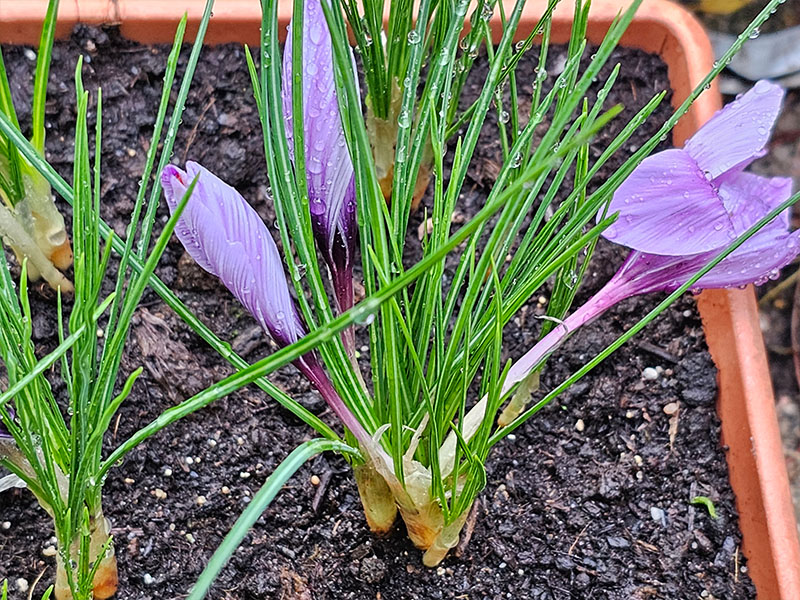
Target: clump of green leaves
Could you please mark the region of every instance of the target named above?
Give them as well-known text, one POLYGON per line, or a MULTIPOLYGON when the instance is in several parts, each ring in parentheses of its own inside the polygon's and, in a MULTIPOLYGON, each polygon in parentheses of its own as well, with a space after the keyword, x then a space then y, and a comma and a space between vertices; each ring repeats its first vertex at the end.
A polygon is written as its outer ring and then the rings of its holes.
MULTIPOLYGON (((0 114, 0 128, 19 152, 73 204, 73 229, 75 237, 74 300, 65 328, 60 292, 58 298, 59 348, 38 362, 32 338, 32 317, 25 274, 28 263, 25 259, 18 293, 4 257, 0 264, 0 355, 8 375, 9 388, 0 394, 0 417, 5 435, 0 436, 0 462, 29 488, 53 520, 58 546, 55 594, 57 600, 111 597, 117 590, 117 573, 109 525, 102 508, 102 490, 108 469, 114 464, 102 458, 103 439, 115 413, 128 396, 142 369, 134 370, 117 391, 120 365, 133 314, 171 235, 177 216, 168 222, 150 250, 150 239, 156 208, 152 203, 143 219, 144 199, 156 158, 186 25, 185 16, 179 25, 165 75, 164 92, 126 242, 115 239, 100 218, 100 170, 102 135, 102 95, 99 89, 95 98, 94 161, 90 159, 90 134, 87 118, 90 96, 82 87, 80 60, 75 75, 77 103, 73 184, 69 187, 38 154, 36 147, 28 143, 8 117, 0 114), (54 364, 61 364, 60 376, 66 385, 66 398, 56 399, 43 372, 54 364), (114 291, 103 298, 112 248, 117 247, 120 257, 114 291)), ((198 41, 185 78, 191 79, 202 41, 198 41)), ((175 131, 163 148, 161 160, 166 164, 172 149, 175 131)), ((172 121, 179 122, 186 96, 176 104, 172 121)))

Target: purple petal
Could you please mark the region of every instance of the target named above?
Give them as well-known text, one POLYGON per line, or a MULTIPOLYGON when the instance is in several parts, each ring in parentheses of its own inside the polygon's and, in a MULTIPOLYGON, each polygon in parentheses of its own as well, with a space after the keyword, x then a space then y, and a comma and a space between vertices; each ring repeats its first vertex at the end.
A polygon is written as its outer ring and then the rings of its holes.
MULTIPOLYGON (((740 287, 750 284, 762 285, 768 278, 777 278, 780 270, 795 259, 800 251, 800 231, 788 232, 781 227, 767 226, 751 238, 705 275, 693 286, 693 290, 740 287)), ((626 296, 662 291, 673 291, 682 285, 720 252, 715 251, 687 257, 655 255, 634 251, 629 256, 624 265, 611 281, 622 290, 621 295, 626 296)))
POLYGON ((162 183, 170 210, 174 211, 192 180, 198 177, 194 191, 178 222, 175 232, 187 251, 203 268, 219 278, 225 285, 280 345, 289 345, 305 334, 303 325, 288 287, 283 269, 283 264, 274 241, 260 217, 238 192, 197 163, 187 162, 186 173, 174 166, 167 166, 162 173, 162 183))
MULTIPOLYGON (((791 195, 792 185, 792 179, 783 177, 768 178, 749 173, 737 172, 732 172, 722 176, 719 180, 719 194, 730 217, 734 231, 737 236, 742 234, 765 215, 783 202, 791 195)), ((789 228, 789 222, 791 209, 787 209, 767 227, 778 227, 785 230, 789 228)))
POLYGON ((602 234, 610 240, 640 251, 654 254, 675 255, 695 254, 727 245, 735 236, 730 217, 714 186, 704 175, 686 151, 679 149, 670 149, 646 158, 617 189, 609 206, 608 214, 619 213, 619 219, 602 234))
POLYGON ((685 149, 694 159, 701 170, 708 173, 710 178, 714 178, 734 168, 743 168, 755 159, 763 155, 774 124, 777 119, 785 90, 775 84, 762 80, 756 83, 754 87, 718 112, 693 136, 685 143, 685 149))
MULTIPOLYGON (((307 0, 304 4, 303 31, 303 127, 306 174, 313 229, 324 257, 336 280, 337 271, 346 271, 339 276, 351 276, 356 234, 354 173, 342 126, 335 86, 332 47, 329 29, 319 0, 307 0)), ((294 155, 292 97, 292 44, 290 27, 284 51, 282 95, 287 136, 293 161, 294 155)))

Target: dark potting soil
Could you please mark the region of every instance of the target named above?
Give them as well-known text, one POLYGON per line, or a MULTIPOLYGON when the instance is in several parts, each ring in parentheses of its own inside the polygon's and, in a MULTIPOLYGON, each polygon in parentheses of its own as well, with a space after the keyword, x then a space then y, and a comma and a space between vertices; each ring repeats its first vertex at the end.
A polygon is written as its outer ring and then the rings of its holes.
MULTIPOLYGON (((423 567, 401 524, 386 538, 378 539, 367 531, 352 475, 343 459, 329 454, 316 459, 291 480, 245 540, 220 577, 210 597, 233 599, 515 599, 743 599, 756 597, 739 548, 741 540, 715 408, 715 369, 706 349, 693 298, 686 296, 645 331, 495 449, 487 466, 489 480, 464 531, 468 540, 436 570, 423 567), (698 495, 712 498, 718 518, 690 501, 698 495)), ((183 598, 228 529, 279 461, 313 432, 254 387, 249 387, 171 426, 136 449, 110 474, 105 487, 105 512, 112 522, 120 573, 119 599, 183 598)), ((83 54, 85 89, 103 88, 103 216, 121 234, 131 212, 152 129, 166 57, 165 47, 144 47, 120 39, 115 30, 78 28, 69 41, 56 43, 48 97, 48 160, 70 180, 75 111, 73 71, 77 55, 83 54)), ((175 149, 175 161, 199 160, 241 191, 270 224, 275 220, 268 197, 260 129, 241 46, 229 45, 204 50, 175 149)), ((148 292, 135 318, 119 381, 140 364, 146 368, 107 436, 112 448, 167 408, 233 371, 153 294, 148 292)), ((251 362, 271 351, 270 342, 222 285, 195 265, 173 238, 157 272, 205 322, 251 362)), ((12 598, 28 598, 16 584, 23 577, 39 596, 54 575, 51 523, 27 491, 20 490, 0 495, 0 576, 10 579, 12 598)), ((639 319, 658 298, 628 300, 569 340, 552 358, 542 378, 543 392, 555 386, 639 319)), ((622 64, 622 73, 607 103, 624 103, 625 111, 592 145, 593 158, 652 95, 668 86, 665 66, 657 57, 621 48, 609 62, 622 64)), ((491 114, 454 220, 473 214, 482 205, 502 158, 491 114)), ((5 55, 22 122, 27 122, 33 64, 30 49, 5 48, 5 55)), ((536 341, 543 305, 535 298, 508 327, 506 356, 518 357, 536 341)), ((53 294, 42 286, 33 286, 34 336, 40 355, 57 344, 53 294)), ((623 258, 624 250, 602 243, 577 299, 581 302, 606 281, 623 258)), ((334 422, 321 400, 291 367, 275 375, 274 381, 313 411, 334 422)), ((670 113, 666 103, 623 150, 636 149, 670 113)), ((411 216, 409 261, 419 257, 420 213, 411 216)), ((518 68, 522 99, 536 63, 526 58, 518 68)), ((476 97, 486 66, 480 60, 463 101, 476 97)), ((563 49, 552 49, 548 66, 550 83, 564 61, 563 49)), ((615 156, 597 177, 602 182, 624 158, 615 156)))

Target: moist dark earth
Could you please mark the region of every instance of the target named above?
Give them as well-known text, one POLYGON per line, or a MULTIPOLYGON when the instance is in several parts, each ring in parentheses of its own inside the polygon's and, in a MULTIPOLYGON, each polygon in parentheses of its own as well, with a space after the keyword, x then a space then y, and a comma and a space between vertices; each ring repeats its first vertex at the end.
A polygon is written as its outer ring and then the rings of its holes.
MULTIPOLYGON (((466 527, 470 540, 436 569, 424 568, 401 523, 382 540, 368 532, 349 467, 339 456, 325 455, 304 466, 281 492, 222 573, 210 597, 224 599, 653 599, 743 599, 756 597, 740 548, 741 537, 715 410, 715 368, 707 352, 693 298, 686 296, 649 326, 642 337, 629 344, 494 449, 487 466, 488 482, 466 527), (712 498, 718 518, 690 500, 698 495, 712 498)), ((313 432, 254 387, 249 387, 171 426, 132 452, 106 480, 104 508, 112 523, 120 571, 119 599, 183 598, 230 526, 280 460, 313 432)), ((153 126, 168 49, 136 45, 120 38, 116 30, 78 27, 70 39, 56 44, 48 94, 48 159, 70 181, 75 111, 73 72, 77 56, 83 55, 85 89, 103 88, 103 217, 122 234, 133 205, 153 126)), ((241 46, 229 45, 204 49, 175 149, 174 161, 199 160, 241 191, 270 224, 275 220, 268 196, 260 128, 241 46)), ((107 436, 110 450, 166 409, 233 371, 150 291, 136 314, 119 381, 141 364, 146 368, 107 436)), ((272 344, 220 283, 196 266, 173 238, 157 272, 201 319, 252 363, 272 350, 272 344)), ((26 490, 0 495, 0 577, 9 578, 12 598, 28 598, 16 585, 24 577, 37 598, 54 578, 51 523, 26 490)), ((659 298, 628 300, 570 339, 551 359, 543 375, 542 393, 554 387, 639 319, 659 298)), ((592 145, 593 158, 652 95, 668 86, 666 68, 659 59, 637 51, 617 50, 603 75, 618 61, 623 70, 607 104, 621 102, 626 110, 592 145)), ((455 216, 473 215, 486 198, 502 157, 491 113, 455 216)), ((34 65, 30 49, 5 48, 5 55, 22 123, 27 123, 34 65)), ((518 357, 536 341, 544 305, 535 298, 507 328, 505 356, 518 357)), ((41 356, 56 346, 55 297, 38 284, 32 292, 35 343, 41 356)), ((606 281, 624 256, 624 249, 601 244, 576 299, 581 302, 606 281)), ((333 424, 334 419, 311 387, 290 366, 274 376, 275 383, 333 424)), ((666 104, 622 150, 635 150, 670 113, 666 104)), ((476 98, 487 67, 480 59, 461 102, 476 98)), ((408 260, 420 257, 417 229, 424 219, 419 212, 411 217, 408 260)), ((521 61, 518 71, 522 99, 535 75, 533 58, 521 61)), ((552 49, 548 64, 550 83, 564 61, 564 49, 552 49)), ((625 157, 618 156, 599 172, 602 182, 625 157)), ((51 374, 56 396, 64 398, 64 386, 51 374)))

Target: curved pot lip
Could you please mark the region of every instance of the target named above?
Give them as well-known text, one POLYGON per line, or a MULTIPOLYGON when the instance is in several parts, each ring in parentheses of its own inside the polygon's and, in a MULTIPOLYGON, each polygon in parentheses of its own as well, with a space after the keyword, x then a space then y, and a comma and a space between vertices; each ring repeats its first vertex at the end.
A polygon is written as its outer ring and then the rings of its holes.
MULTIPOLYGON (((712 290, 701 293, 697 300, 710 351, 719 371, 718 411, 721 419, 723 443, 727 444, 731 483, 737 498, 744 551, 748 558, 749 571, 761 599, 800 599, 800 546, 774 406, 774 399, 753 289, 742 290, 712 290)), ((700 23, 683 8, 666 0, 646 0, 620 43, 660 54, 667 64, 673 91, 673 105, 681 101, 711 68, 714 59, 710 43, 700 23)), ((78 0, 60 3, 57 36, 67 36, 75 23, 119 23, 123 36, 145 43, 171 43, 179 16, 185 10, 188 14, 187 40, 192 38, 205 4, 204 0, 78 0)), ((259 3, 254 0, 217 0, 206 39, 209 44, 235 41, 258 45, 260 17, 259 3)), ((48 0, 27 0, 23 2, 0 2, 0 43, 37 43, 48 0)), ((676 143, 681 143, 721 107, 721 97, 716 85, 704 92, 674 130, 676 143)), ((599 43, 613 20, 627 3, 614 0, 593 0, 588 31, 590 42, 599 43)), ((567 40, 573 11, 571 3, 561 3, 554 13, 552 38, 556 42, 567 40)), ((519 30, 533 28, 547 4, 546 0, 527 0, 519 30)), ((280 21, 287 24, 291 14, 291 1, 279 1, 280 21)), ((500 29, 496 18, 492 21, 495 33, 500 29)), ((503 0, 510 11, 514 0, 503 0)))

